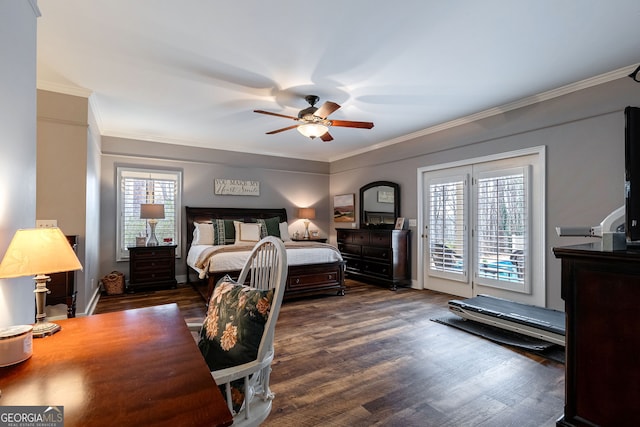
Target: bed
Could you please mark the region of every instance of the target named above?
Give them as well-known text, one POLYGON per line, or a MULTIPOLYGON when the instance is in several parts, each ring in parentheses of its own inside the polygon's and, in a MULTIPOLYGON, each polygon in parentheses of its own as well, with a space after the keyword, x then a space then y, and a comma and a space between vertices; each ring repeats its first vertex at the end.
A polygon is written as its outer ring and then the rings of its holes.
MULTIPOLYGON (((238 221, 246 223, 253 223, 257 220, 273 221, 277 217, 277 222, 287 222, 287 214, 284 208, 269 209, 186 207, 187 269, 187 282, 193 285, 203 296, 208 301, 215 285, 220 278, 227 274, 234 278, 238 275, 251 247, 231 244, 208 247, 204 245, 194 245, 194 231, 199 223, 205 223, 217 220, 238 221), (196 274, 199 280, 191 281, 192 274, 196 274)), ((288 256, 288 274, 284 297, 288 299, 315 294, 324 294, 345 295, 344 273, 344 262, 339 252, 331 245, 313 242, 290 242, 285 242, 288 256)))

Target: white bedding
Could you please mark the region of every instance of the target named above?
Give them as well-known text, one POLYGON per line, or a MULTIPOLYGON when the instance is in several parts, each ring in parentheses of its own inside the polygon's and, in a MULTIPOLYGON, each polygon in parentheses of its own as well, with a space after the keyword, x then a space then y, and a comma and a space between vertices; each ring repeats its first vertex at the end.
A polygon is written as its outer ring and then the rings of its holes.
MULTIPOLYGON (((187 264, 192 268, 198 272, 200 280, 206 278, 208 272, 238 271, 242 269, 250 252, 251 251, 229 252, 222 252, 215 254, 214 260, 209 263, 209 268, 205 269, 196 267, 197 261, 204 251, 210 250, 213 246, 205 245, 196 245, 190 247, 187 257, 187 264)), ((334 246, 327 245, 321 248, 317 243, 309 245, 313 247, 301 247, 300 243, 296 241, 296 247, 287 247, 287 259, 288 265, 301 265, 327 263, 342 261, 341 255, 334 246)))

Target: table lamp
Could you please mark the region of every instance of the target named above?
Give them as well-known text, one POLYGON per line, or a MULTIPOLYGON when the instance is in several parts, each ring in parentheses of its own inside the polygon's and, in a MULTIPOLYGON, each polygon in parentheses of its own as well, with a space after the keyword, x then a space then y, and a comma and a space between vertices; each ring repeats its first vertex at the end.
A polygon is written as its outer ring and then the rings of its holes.
POLYGON ((51 279, 46 274, 70 271, 81 270, 82 266, 66 237, 58 227, 49 228, 21 229, 17 230, 0 264, 0 278, 11 278, 34 275, 36 284, 34 292, 36 296, 36 323, 33 328, 33 337, 43 337, 54 333, 61 329, 56 323, 47 322, 45 310, 46 294, 50 292, 46 287, 46 283, 51 279))
POLYGON ((158 222, 158 219, 165 219, 164 204, 140 204, 140 219, 147 219, 150 229, 150 234, 145 245, 150 246, 158 246, 158 241, 155 234, 155 228, 158 222))
POLYGON ((315 219, 316 217, 315 209, 313 208, 300 208, 298 211, 298 217, 304 219, 305 231, 303 237, 303 239, 310 239, 309 229, 309 225, 310 223, 309 219, 315 219))

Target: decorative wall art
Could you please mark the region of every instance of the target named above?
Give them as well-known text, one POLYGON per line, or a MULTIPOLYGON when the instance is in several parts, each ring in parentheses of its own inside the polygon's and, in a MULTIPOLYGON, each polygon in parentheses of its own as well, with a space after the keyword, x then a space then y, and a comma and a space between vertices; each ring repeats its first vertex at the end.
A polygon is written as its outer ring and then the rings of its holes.
POLYGON ((355 211, 354 194, 347 194, 345 195, 340 195, 334 196, 334 222, 355 222, 355 211))
POLYGON ((260 182, 251 180, 223 179, 216 178, 214 181, 214 195, 232 195, 255 196, 260 196, 260 182))

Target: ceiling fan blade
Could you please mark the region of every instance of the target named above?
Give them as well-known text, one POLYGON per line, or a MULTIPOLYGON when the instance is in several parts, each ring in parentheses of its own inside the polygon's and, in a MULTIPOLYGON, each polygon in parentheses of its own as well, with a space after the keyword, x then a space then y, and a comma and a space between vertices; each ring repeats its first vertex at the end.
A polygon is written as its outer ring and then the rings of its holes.
POLYGON ((330 101, 326 101, 314 114, 315 116, 320 117, 324 119, 329 115, 335 111, 340 108, 340 105, 330 101))
POLYGON ((323 142, 327 143, 333 140, 333 138, 328 131, 326 133, 320 136, 323 142))
POLYGON ((374 127, 374 124, 371 122, 350 121, 340 120, 331 120, 332 126, 344 127, 363 128, 370 129, 374 127))
POLYGON ((269 135, 274 134, 288 130, 296 128, 299 125, 294 125, 287 127, 265 133, 269 135))
POLYGON ((257 113, 275 116, 295 120, 297 121, 298 119, 297 117, 280 114, 266 111, 262 110, 254 110, 255 113, 257 113))

